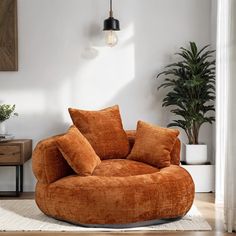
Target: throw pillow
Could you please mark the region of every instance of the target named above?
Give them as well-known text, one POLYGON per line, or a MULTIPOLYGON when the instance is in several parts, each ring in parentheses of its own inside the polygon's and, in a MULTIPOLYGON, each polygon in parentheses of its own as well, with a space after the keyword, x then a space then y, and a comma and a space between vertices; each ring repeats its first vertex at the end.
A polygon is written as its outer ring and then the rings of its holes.
POLYGON ((176 141, 178 134, 179 136, 179 131, 174 129, 164 128, 154 125, 146 123, 142 121, 138 121, 136 137, 134 145, 132 150, 127 159, 143 162, 160 168, 166 167, 170 165, 170 154, 176 141))
POLYGON ((75 126, 72 126, 68 131, 67 133, 61 136, 56 139, 57 146, 61 152, 63 156, 74 171, 79 175, 84 176, 91 175, 94 169, 99 165, 101 161, 99 157, 98 157, 90 144, 87 140, 80 132, 75 126))
POLYGON ((97 111, 88 111, 70 108, 69 107, 69 112, 71 117, 74 124, 87 139, 90 143, 99 157, 103 160, 104 159, 117 159, 124 158, 128 155, 129 151, 129 142, 123 127, 118 105, 101 110, 97 111))

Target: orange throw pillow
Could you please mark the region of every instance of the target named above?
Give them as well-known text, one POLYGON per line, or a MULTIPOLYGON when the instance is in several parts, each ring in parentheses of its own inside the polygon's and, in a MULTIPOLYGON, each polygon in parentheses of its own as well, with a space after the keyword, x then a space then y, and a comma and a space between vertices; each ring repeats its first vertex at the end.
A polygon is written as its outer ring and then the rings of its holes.
POLYGON ((178 134, 179 136, 179 131, 174 129, 164 128, 154 125, 146 123, 142 121, 138 121, 136 137, 134 145, 127 159, 143 162, 159 168, 168 167, 170 164, 170 154, 176 141, 178 134))
POLYGON ((97 154, 101 159, 117 159, 124 158, 128 155, 129 151, 129 142, 123 127, 118 105, 101 110, 97 111, 88 111, 70 108, 69 107, 69 112, 74 124, 87 139, 90 143, 97 154))
POLYGON ((71 167, 78 175, 82 176, 86 176, 91 175, 94 169, 99 165, 101 161, 99 157, 98 157, 90 144, 87 140, 80 132, 75 126, 72 126, 65 135, 58 137, 56 140, 57 145, 59 149, 63 156, 71 167))

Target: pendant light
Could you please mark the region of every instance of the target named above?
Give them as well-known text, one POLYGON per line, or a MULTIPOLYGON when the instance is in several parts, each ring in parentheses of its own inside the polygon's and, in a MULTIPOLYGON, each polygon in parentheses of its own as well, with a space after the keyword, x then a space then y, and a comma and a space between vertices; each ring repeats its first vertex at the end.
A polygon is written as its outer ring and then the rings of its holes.
POLYGON ((105 19, 104 22, 104 26, 103 31, 105 31, 105 41, 107 45, 111 47, 115 46, 118 42, 118 38, 116 32, 120 30, 119 20, 115 19, 113 16, 112 4, 112 0, 110 0, 110 5, 109 18, 105 19))

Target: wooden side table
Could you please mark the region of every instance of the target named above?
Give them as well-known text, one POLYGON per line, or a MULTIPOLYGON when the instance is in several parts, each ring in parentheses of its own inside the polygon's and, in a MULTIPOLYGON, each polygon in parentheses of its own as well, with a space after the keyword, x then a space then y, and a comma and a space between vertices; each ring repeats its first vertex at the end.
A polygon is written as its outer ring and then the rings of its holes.
POLYGON ((32 154, 32 140, 30 139, 17 139, 12 141, 4 142, 0 142, 0 167, 9 166, 15 166, 16 168, 16 190, 14 191, 0 191, 0 196, 19 196, 20 192, 23 192, 23 167, 24 163, 30 159, 32 154))

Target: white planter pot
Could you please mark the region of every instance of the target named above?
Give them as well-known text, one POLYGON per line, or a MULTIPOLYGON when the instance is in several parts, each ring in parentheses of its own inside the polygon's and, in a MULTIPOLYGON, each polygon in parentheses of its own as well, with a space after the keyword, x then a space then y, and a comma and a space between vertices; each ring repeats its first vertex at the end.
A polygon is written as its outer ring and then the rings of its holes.
POLYGON ((3 134, 7 134, 7 130, 6 121, 2 121, 4 122, 0 122, 0 134, 5 135, 3 134))
POLYGON ((195 165, 196 164, 205 164, 207 161, 207 145, 205 144, 185 144, 186 150, 186 163, 189 164, 195 165))

